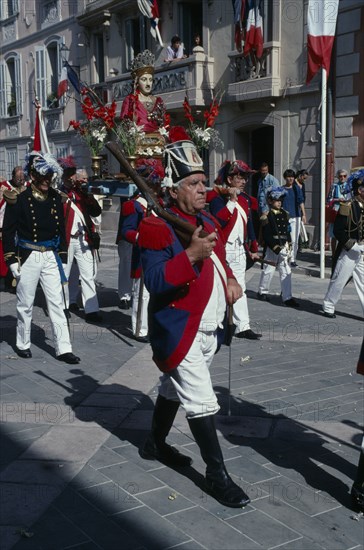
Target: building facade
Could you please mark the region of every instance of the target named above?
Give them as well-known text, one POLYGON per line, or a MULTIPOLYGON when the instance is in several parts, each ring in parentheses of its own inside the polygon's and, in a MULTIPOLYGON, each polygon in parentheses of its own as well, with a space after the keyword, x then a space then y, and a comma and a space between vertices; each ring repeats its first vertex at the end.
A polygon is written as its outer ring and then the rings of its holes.
MULTIPOLYGON (((182 104, 186 93, 197 117, 203 122, 203 111, 217 92, 225 92, 216 126, 224 143, 224 149, 209 152, 208 167, 211 182, 223 160, 241 158, 257 169, 262 161, 268 162, 271 172, 280 180, 286 168, 309 170, 306 206, 313 244, 318 233, 320 204, 320 118, 321 82, 319 74, 306 86, 307 52, 307 0, 263 0, 264 55, 258 63, 251 55, 247 59, 235 49, 233 3, 226 0, 158 0, 160 15, 159 27, 165 47, 161 47, 150 34, 150 22, 138 10, 137 2, 127 0, 0 0, 1 57, 0 62, 0 177, 8 177, 14 165, 23 164, 34 130, 34 98, 38 98, 43 107, 46 127, 52 152, 58 156, 74 153, 80 166, 90 167, 90 156, 86 148, 68 128, 69 120, 82 118, 77 97, 71 86, 70 95, 59 100, 56 95, 62 64, 66 59, 79 75, 80 80, 93 85, 104 101, 117 100, 119 110, 123 99, 131 90, 129 63, 137 53, 149 47, 156 56, 155 94, 162 97, 175 124, 184 123, 182 104), (189 55, 185 60, 165 63, 166 47, 174 34, 180 34, 189 55), (195 32, 201 35, 202 47, 194 51, 193 39, 195 32)), ((364 166, 364 125, 363 86, 360 79, 364 62, 364 0, 341 0, 328 89, 327 122, 327 186, 332 182, 337 169, 364 166)), ((109 172, 118 172, 118 166, 114 159, 108 158, 109 172)), ((250 184, 252 195, 257 191, 254 177, 250 184)))

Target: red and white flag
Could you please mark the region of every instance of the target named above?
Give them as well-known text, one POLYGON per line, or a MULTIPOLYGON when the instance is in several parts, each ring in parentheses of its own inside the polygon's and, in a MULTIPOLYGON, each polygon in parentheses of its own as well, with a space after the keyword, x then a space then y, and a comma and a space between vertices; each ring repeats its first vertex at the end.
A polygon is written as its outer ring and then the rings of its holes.
POLYGON ((59 100, 68 90, 68 74, 66 65, 65 64, 62 68, 61 75, 57 90, 57 96, 59 100))
POLYGON ((36 114, 35 122, 34 139, 33 150, 39 152, 46 153, 50 153, 50 149, 49 145, 46 131, 43 118, 42 109, 40 104, 37 99, 35 100, 36 114))
POLYGON ((242 46, 244 34, 243 33, 244 29, 243 28, 243 23, 245 20, 245 9, 247 0, 233 0, 234 21, 235 27, 235 31, 234 36, 236 48, 240 53, 242 50, 242 46))
POLYGON ((151 26, 150 31, 154 39, 159 41, 159 43, 163 48, 163 43, 161 37, 158 25, 159 19, 159 9, 158 5, 157 0, 137 0, 138 7, 142 14, 150 19, 151 26))
POLYGON ((251 51, 255 51, 255 55, 259 60, 262 56, 263 52, 263 21, 261 8, 262 6, 262 0, 249 0, 248 10, 248 15, 244 49, 243 54, 246 55, 250 53, 251 51))
POLYGON ((309 0, 307 21, 308 27, 307 45, 308 51, 308 63, 306 83, 309 83, 321 67, 325 68, 328 76, 330 69, 331 54, 334 40, 338 10, 339 0, 309 0))

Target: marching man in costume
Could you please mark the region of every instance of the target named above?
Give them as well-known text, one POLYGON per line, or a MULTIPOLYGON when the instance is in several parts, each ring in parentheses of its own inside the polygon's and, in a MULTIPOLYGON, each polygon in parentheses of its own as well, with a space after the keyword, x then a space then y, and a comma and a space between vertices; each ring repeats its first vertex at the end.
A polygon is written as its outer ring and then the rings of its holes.
MULTIPOLYGON (((96 279, 97 269, 96 254, 92 237, 94 226, 90 216, 100 216, 101 208, 94 196, 82 188, 76 177, 76 166, 73 156, 57 159, 63 169, 62 185, 61 190, 67 197, 64 203, 64 210, 66 233, 66 241, 68 245, 68 261, 65 267, 65 275, 69 278, 74 258, 79 270, 82 298, 85 314, 86 322, 97 322, 102 320, 99 310, 99 305, 96 290, 96 279)), ((67 309, 74 311, 78 309, 77 303, 77 295, 71 296, 68 288, 66 294, 67 309)))
MULTIPOLYGON (((148 342, 148 313, 149 293, 144 284, 143 279, 139 245, 138 240, 139 235, 138 231, 140 223, 147 214, 147 201, 140 195, 138 195, 123 204, 121 210, 122 221, 121 230, 121 238, 125 241, 133 245, 131 264, 131 277, 133 281, 132 288, 132 330, 134 338, 138 341, 143 342, 148 342)), ((136 170, 146 181, 156 195, 159 195, 161 181, 164 175, 164 170, 161 161, 157 159, 146 159, 140 158, 136 164, 136 170)))
POLYGON ((270 301, 268 294, 276 267, 278 265, 281 286, 283 306, 298 308, 300 304, 292 297, 291 280, 290 253, 291 237, 289 219, 289 213, 282 208, 282 202, 287 192, 284 187, 277 187, 267 191, 267 203, 270 209, 268 213, 261 216, 262 234, 267 247, 266 254, 264 259, 274 264, 272 265, 266 263, 261 274, 258 295, 259 300, 270 301))
POLYGON ((61 285, 66 282, 63 265, 67 260, 67 253, 63 209, 60 195, 50 186, 54 178, 62 175, 62 169, 51 155, 34 152, 29 157, 28 171, 32 184, 22 193, 7 197, 7 206, 5 212, 3 234, 4 257, 13 275, 17 280, 17 324, 16 343, 18 355, 23 358, 33 357, 30 349, 31 339, 31 324, 33 307, 37 285, 39 280, 45 295, 53 334, 57 359, 70 364, 79 363, 80 359, 73 354, 62 299, 61 285))
POLYGON ((196 228, 191 238, 185 241, 178 237, 172 225, 158 217, 149 216, 142 221, 139 228, 139 243, 146 286, 150 293, 149 314, 149 334, 155 363, 163 373, 153 416, 151 433, 141 451, 141 456, 147 459, 156 459, 170 466, 190 466, 191 458, 183 455, 165 442, 181 403, 184 408, 190 428, 206 465, 206 489, 213 497, 226 506, 240 508, 249 503, 249 498, 227 473, 216 431, 214 417, 219 408, 210 377, 209 368, 218 345, 217 336, 221 331, 226 311, 226 302, 232 305, 242 296, 242 290, 226 263, 223 238, 218 229, 216 220, 204 211, 206 199, 205 176, 202 162, 192 141, 178 141, 167 146, 165 151, 166 177, 162 183, 168 186, 171 203, 170 213, 196 228))
POLYGON ((236 278, 243 290, 243 295, 233 306, 233 321, 237 328, 236 337, 254 340, 258 340, 262 335, 253 331, 250 327, 246 290, 245 273, 247 266, 247 253, 253 260, 259 258, 258 247, 254 231, 251 215, 252 198, 243 191, 249 175, 252 171, 246 163, 240 160, 224 162, 219 171, 214 191, 208 193, 207 199, 210 205, 210 211, 220 222, 226 242, 226 259, 236 278))
POLYGON ((5 213, 6 203, 6 195, 10 192, 10 196, 14 196, 14 192, 17 194, 21 193, 25 188, 25 180, 23 168, 20 166, 16 166, 13 170, 11 179, 8 181, 1 181, 0 184, 0 278, 6 277, 9 273, 8 268, 4 259, 2 241, 2 230, 4 217, 5 213))
POLYGON ((340 208, 335 220, 334 227, 334 235, 338 242, 334 259, 336 263, 323 304, 324 316, 331 318, 335 318, 335 307, 341 296, 343 290, 350 277, 352 276, 364 314, 364 169, 360 171, 352 174, 348 180, 348 185, 351 186, 354 198, 351 202, 341 203, 340 208))

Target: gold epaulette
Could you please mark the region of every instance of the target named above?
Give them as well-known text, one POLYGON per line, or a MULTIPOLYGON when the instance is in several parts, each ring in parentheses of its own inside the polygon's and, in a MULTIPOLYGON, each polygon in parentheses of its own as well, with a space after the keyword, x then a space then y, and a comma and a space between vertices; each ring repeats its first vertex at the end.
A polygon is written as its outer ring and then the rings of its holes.
POLYGON ((351 202, 340 202, 340 204, 339 213, 344 216, 348 216, 350 214, 351 208, 351 202))
POLYGON ((5 200, 7 204, 15 204, 17 201, 18 193, 13 189, 5 189, 3 193, 4 200, 5 200))

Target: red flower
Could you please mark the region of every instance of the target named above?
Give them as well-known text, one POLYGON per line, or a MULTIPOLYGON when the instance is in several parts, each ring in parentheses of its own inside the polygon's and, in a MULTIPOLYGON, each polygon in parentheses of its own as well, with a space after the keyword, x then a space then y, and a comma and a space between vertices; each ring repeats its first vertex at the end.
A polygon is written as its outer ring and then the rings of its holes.
POLYGON ((96 117, 95 116, 95 109, 90 98, 87 95, 83 100, 82 104, 81 105, 82 110, 86 116, 87 120, 91 120, 96 117))
POLYGON ((69 128, 70 126, 72 127, 76 130, 79 130, 81 124, 80 123, 80 122, 73 120, 72 119, 69 123, 69 128))
POLYGON ((195 122, 194 121, 194 118, 192 114, 192 110, 187 97, 186 95, 183 105, 185 116, 185 118, 191 123, 195 122))
POLYGON ((215 121, 215 120, 219 113, 219 106, 214 99, 211 104, 209 109, 204 111, 204 117, 206 121, 206 126, 208 127, 212 127, 215 121))
POLYGON ((184 140, 190 140, 190 137, 182 126, 174 126, 170 129, 169 134, 169 139, 172 143, 177 141, 184 140))
POLYGON ((171 118, 170 114, 166 112, 164 116, 164 125, 166 128, 167 130, 170 126, 171 118))

